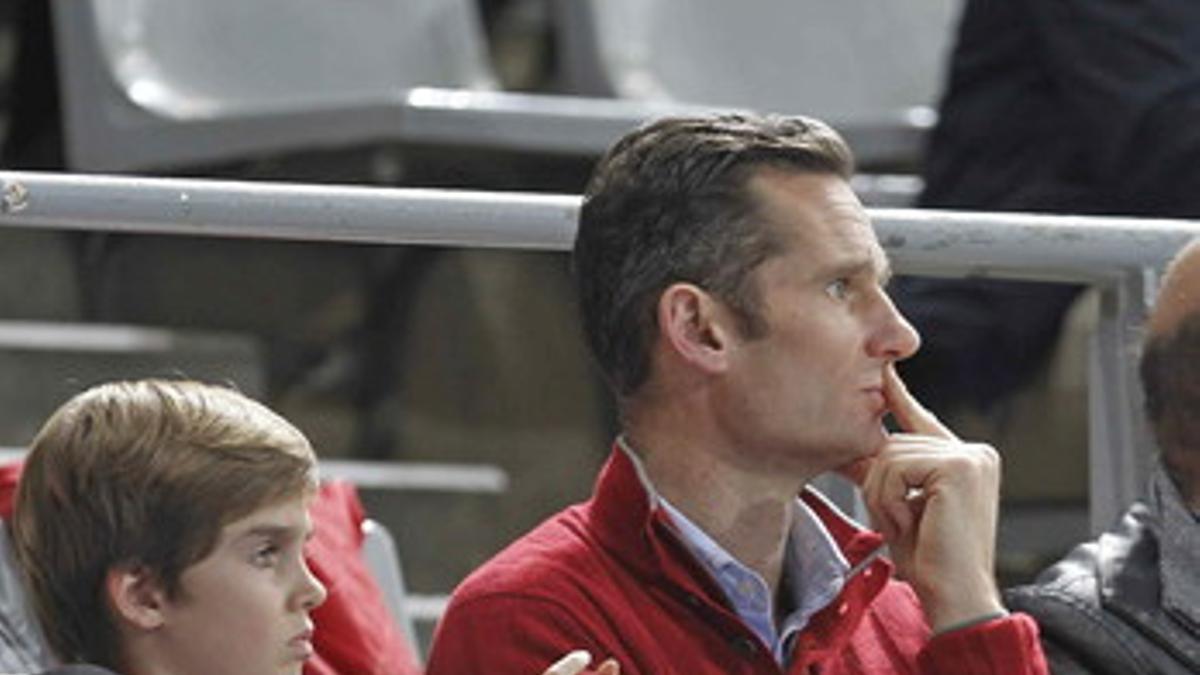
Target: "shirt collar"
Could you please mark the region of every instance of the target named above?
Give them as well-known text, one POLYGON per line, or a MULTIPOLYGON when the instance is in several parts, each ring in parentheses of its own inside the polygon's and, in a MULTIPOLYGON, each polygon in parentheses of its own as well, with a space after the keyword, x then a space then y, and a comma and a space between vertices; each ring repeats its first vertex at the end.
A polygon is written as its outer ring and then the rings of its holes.
POLYGON ((820 518, 805 502, 798 498, 793 501, 793 521, 785 555, 783 575, 790 600, 791 611, 778 628, 775 621, 775 599, 769 591, 769 586, 759 574, 736 559, 702 529, 657 492, 637 454, 622 436, 616 444, 630 460, 649 500, 650 509, 662 508, 685 547, 711 576, 741 619, 769 647, 779 664, 785 664, 790 639, 807 625, 812 616, 827 606, 838 596, 851 572, 851 566, 820 518))
POLYGON ((1162 582, 1162 604, 1171 611, 1188 617, 1193 624, 1200 626, 1200 588, 1196 583, 1196 570, 1200 568, 1200 523, 1184 502, 1180 493, 1159 458, 1155 464, 1151 480, 1148 501, 1152 510, 1160 519, 1159 535, 1160 547, 1159 571, 1162 582))

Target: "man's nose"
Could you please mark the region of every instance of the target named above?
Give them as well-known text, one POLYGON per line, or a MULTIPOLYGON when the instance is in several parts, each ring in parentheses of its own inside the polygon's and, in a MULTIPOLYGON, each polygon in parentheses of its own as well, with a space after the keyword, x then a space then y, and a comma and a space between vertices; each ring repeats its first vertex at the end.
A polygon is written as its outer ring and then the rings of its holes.
POLYGON ((880 321, 868 347, 871 355, 894 361, 907 359, 918 351, 921 343, 920 335, 912 325, 899 311, 886 293, 881 291, 881 314, 880 321))

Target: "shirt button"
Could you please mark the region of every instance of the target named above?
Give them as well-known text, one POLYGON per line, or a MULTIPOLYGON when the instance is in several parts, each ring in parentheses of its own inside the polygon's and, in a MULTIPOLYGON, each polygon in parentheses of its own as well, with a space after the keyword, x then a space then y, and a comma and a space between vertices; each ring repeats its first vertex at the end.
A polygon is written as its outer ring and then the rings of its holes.
POLYGON ((849 608, 848 603, 841 603, 837 608, 837 614, 840 616, 844 616, 848 612, 849 608))

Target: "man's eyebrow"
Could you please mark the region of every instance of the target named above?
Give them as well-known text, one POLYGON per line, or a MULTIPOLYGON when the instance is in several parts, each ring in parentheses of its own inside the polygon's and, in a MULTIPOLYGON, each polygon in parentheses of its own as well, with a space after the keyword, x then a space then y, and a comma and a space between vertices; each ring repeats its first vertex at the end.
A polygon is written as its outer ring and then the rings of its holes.
POLYGON ((859 258, 834 263, 826 272, 824 276, 840 278, 857 276, 866 273, 873 273, 881 285, 886 285, 892 276, 892 269, 886 256, 880 255, 873 255, 869 257, 859 258))

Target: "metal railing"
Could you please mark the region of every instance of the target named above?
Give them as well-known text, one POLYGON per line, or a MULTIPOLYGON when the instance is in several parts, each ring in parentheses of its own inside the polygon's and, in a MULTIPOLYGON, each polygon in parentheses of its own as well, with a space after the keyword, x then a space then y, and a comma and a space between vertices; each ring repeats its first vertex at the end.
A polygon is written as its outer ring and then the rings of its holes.
MULTIPOLYGON (((0 226, 272 239, 499 248, 566 250, 572 243, 579 200, 577 196, 418 189, 358 187, 12 172, 0 172, 0 226)), ((1100 318, 1090 339, 1089 376, 1090 518, 1094 531, 1108 525, 1141 490, 1147 471, 1148 445, 1135 369, 1140 324, 1155 292, 1159 271, 1179 247, 1200 232, 1200 223, 1166 220, 875 209, 869 211, 881 241, 900 272, 964 277, 979 276, 1077 282, 1097 287, 1101 298, 1100 318)))

